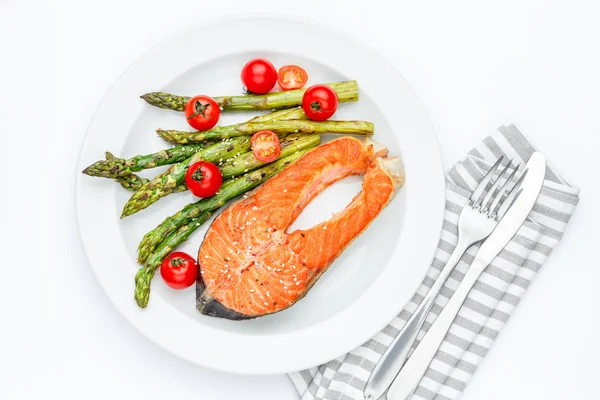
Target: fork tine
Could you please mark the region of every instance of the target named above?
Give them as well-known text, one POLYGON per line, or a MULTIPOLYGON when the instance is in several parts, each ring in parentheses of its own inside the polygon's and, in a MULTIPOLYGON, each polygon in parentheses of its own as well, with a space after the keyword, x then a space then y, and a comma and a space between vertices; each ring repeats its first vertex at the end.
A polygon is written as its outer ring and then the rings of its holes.
POLYGON ((516 199, 521 192, 520 188, 523 181, 528 172, 527 168, 521 175, 517 181, 511 189, 508 195, 501 205, 497 215, 499 219, 502 218, 512 204, 516 199))
POLYGON ((517 164, 514 168, 513 171, 508 177, 505 182, 499 190, 498 194, 495 197, 492 203, 489 208, 490 213, 494 214, 495 209, 506 192, 510 184, 513 180, 521 164, 517 164))
POLYGON ((493 176, 496 171, 503 160, 505 156, 501 156, 491 168, 481 181, 475 190, 470 197, 470 201, 475 204, 479 200, 493 176))
POLYGON ((481 204, 482 210, 482 211, 486 211, 488 210, 487 206, 490 202, 492 200, 492 196, 493 196, 500 185, 500 183, 512 164, 513 160, 510 160, 509 162, 500 173, 498 177, 484 198, 481 204))

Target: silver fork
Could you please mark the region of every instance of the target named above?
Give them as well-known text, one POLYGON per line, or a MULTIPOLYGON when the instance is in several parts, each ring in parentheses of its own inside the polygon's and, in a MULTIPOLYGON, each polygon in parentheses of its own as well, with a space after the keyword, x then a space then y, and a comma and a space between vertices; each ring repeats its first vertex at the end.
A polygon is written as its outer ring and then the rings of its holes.
MULTIPOLYGON (((468 202, 461 212, 458 223, 458 241, 457 245, 439 276, 424 299, 384 354, 371 375, 364 392, 365 399, 374 400, 382 398, 407 359, 411 348, 417 337, 436 298, 444 284, 459 261, 468 248, 486 239, 492 232, 498 223, 497 214, 503 215, 495 210, 503 197, 509 184, 513 179, 520 165, 515 166, 513 172, 507 175, 513 161, 511 159, 494 180, 494 176, 505 157, 500 157, 484 177, 470 197, 468 202)), ((508 204, 502 204, 502 208, 510 206, 508 204)), ((522 180, 525 174, 518 179, 522 180)))

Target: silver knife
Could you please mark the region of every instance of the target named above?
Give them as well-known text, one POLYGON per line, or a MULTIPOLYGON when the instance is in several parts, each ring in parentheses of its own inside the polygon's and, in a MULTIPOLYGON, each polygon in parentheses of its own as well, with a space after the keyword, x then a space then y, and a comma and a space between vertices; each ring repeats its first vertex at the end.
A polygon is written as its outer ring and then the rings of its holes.
POLYGON ((537 151, 531 157, 526 166, 526 175, 521 184, 518 195, 491 235, 481 246, 473 262, 461 283, 449 301, 398 374, 388 390, 386 399, 393 400, 406 400, 411 396, 425 373, 442 343, 471 288, 483 271, 509 242, 523 224, 534 205, 539 194, 544 180, 546 167, 545 157, 537 151))

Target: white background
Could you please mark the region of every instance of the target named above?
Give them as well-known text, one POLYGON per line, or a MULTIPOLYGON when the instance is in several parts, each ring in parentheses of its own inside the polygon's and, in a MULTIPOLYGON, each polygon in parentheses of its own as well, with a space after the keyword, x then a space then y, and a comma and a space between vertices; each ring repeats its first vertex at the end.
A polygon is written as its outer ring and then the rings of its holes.
POLYGON ((78 151, 90 119, 109 87, 135 59, 161 40, 193 24, 232 13, 271 12, 308 17, 346 31, 384 55, 401 72, 423 102, 438 136, 446 167, 499 125, 514 122, 581 191, 582 200, 563 242, 545 266, 465 392, 463 400, 589 399, 597 397, 597 361, 600 357, 600 316, 596 291, 600 277, 600 263, 593 253, 599 245, 600 167, 600 7, 597 1, 373 1, 284 0, 154 1, 147 0, 51 1, 0 0, 0 123, 2 176, 0 180, 0 234, 3 259, 0 282, 0 399, 42 397, 101 399, 106 398, 236 400, 296 400, 296 394, 286 376, 237 376, 204 369, 175 358, 141 336, 120 316, 99 287, 83 254, 77 234, 74 211, 74 181, 78 151))

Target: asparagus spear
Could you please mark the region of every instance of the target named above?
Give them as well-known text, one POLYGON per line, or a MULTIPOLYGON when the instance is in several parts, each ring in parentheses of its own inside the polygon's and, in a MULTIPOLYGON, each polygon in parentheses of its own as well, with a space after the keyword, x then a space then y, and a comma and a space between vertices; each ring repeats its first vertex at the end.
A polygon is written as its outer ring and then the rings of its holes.
POLYGON ((135 156, 126 160, 121 158, 113 157, 98 161, 84 169, 83 173, 87 175, 115 179, 117 176, 165 165, 177 163, 186 159, 209 145, 210 143, 200 143, 181 146, 177 146, 151 154, 135 156))
POLYGON ((307 133, 331 133, 348 134, 371 135, 374 133, 374 124, 366 121, 324 121, 320 122, 305 120, 297 120, 285 120, 281 119, 265 121, 251 121, 235 125, 220 127, 207 131, 192 132, 175 130, 157 130, 157 134, 167 141, 173 143, 180 144, 184 144, 201 142, 208 139, 247 136, 261 130, 271 130, 277 133, 284 134, 296 132, 307 133))
POLYGON ((215 163, 236 156, 249 150, 251 145, 249 137, 240 137, 217 143, 193 154, 192 156, 181 162, 173 165, 168 169, 140 187, 132 196, 125 205, 122 212, 121 218, 131 215, 147 207, 161 198, 174 192, 180 185, 184 184, 184 180, 186 172, 189 166, 199 161, 203 160, 215 163))
POLYGON ((195 230, 198 226, 203 224, 212 214, 207 212, 200 215, 196 218, 192 220, 186 225, 181 226, 177 231, 171 233, 160 245, 150 257, 147 264, 139 269, 135 277, 135 299, 139 307, 144 308, 147 306, 149 298, 151 281, 155 272, 169 253, 188 238, 195 230))
MULTIPOLYGON (((247 137, 231 138, 226 142, 220 142, 197 153, 185 160, 172 166, 166 171, 155 178, 139 189, 125 205, 123 211, 121 218, 128 216, 148 206, 163 197, 175 191, 173 188, 179 188, 180 185, 184 185, 184 177, 188 167, 192 164, 203 159, 207 161, 216 162, 244 152, 250 148, 250 139, 247 137), (214 159, 210 157, 210 154, 206 154, 210 149, 224 145, 222 143, 237 144, 237 148, 232 150, 228 155, 222 155, 216 156, 217 152, 213 152, 215 156, 214 159)), ((276 118, 277 119, 295 118, 299 116, 298 112, 303 112, 299 108, 276 111, 252 118, 250 122, 266 122, 276 118)))
POLYGON ((148 303, 150 292, 150 285, 152 277, 166 256, 185 240, 201 225, 210 217, 211 213, 205 204, 211 201, 215 209, 224 205, 226 201, 233 198, 258 186, 284 169, 309 150, 303 150, 281 159, 252 172, 245 176, 227 181, 222 187, 219 193, 211 198, 202 200, 187 206, 181 211, 165 221, 161 226, 167 223, 174 223, 175 219, 179 219, 181 223, 162 241, 148 257, 145 263, 136 274, 135 281, 135 300, 140 308, 145 308, 148 303), (194 212, 194 216, 185 219, 180 215, 185 209, 190 216, 194 212), (200 211, 203 207, 206 211, 200 211))
MULTIPOLYGON (((138 261, 143 264, 164 238, 187 221, 207 211, 213 211, 219 208, 227 201, 240 194, 243 187, 235 183, 239 179, 245 179, 241 178, 227 180, 220 189, 217 195, 189 205, 173 216, 168 218, 159 226, 145 235, 138 247, 138 261)), ((308 149, 316 147, 320 144, 320 135, 305 135, 295 134, 287 137, 282 143, 281 153, 279 159, 282 159, 308 149)), ((249 170, 253 170, 266 164, 259 161, 250 152, 224 164, 221 168, 224 179, 240 175, 249 170)))
MULTIPOLYGON (((301 105, 302 99, 306 89, 299 89, 286 91, 269 93, 264 95, 252 95, 232 96, 214 97, 214 100, 221 106, 223 110, 263 110, 287 108, 301 105)), ((150 104, 157 107, 179 111, 183 111, 190 97, 180 96, 162 92, 152 92, 139 96, 150 104)), ((343 81, 345 82, 329 83, 327 84, 335 90, 340 102, 358 101, 358 87, 356 81, 343 81)))
MULTIPOLYGON (((136 190, 144 184, 150 180, 138 176, 138 175, 131 173, 127 173, 120 176, 116 176, 115 180, 120 183, 122 187, 128 190, 132 191, 136 190)), ((124 162, 125 160, 120 159, 115 156, 109 152, 105 153, 106 160, 111 162, 115 161, 119 161, 124 162)))
MULTIPOLYGON (((236 125, 219 126, 209 130, 192 132, 176 130, 167 130, 159 129, 156 131, 159 136, 170 143, 181 144, 197 143, 213 139, 223 139, 240 136, 245 136, 249 134, 238 131, 237 127, 244 124, 234 124, 236 125)), ((256 117, 247 122, 264 122, 272 120, 295 120, 306 119, 306 116, 301 108, 295 108, 277 111, 261 116, 256 117)))

